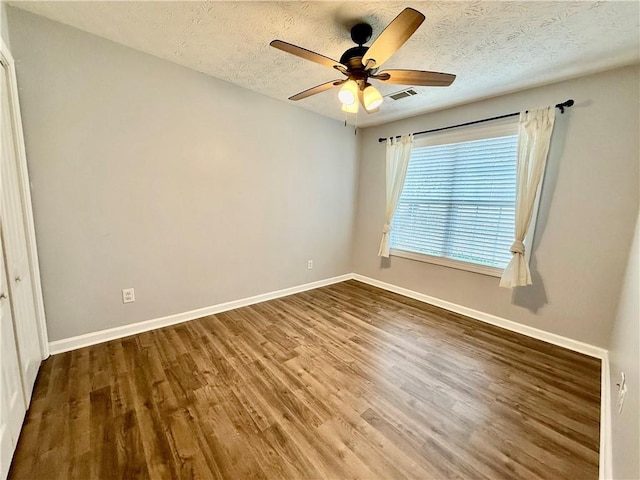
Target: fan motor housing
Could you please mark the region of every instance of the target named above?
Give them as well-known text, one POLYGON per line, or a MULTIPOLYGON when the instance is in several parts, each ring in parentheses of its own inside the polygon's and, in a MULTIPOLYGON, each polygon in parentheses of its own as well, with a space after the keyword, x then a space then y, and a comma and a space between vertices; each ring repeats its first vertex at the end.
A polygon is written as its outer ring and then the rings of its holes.
POLYGON ((364 67, 361 60, 364 55, 367 51, 368 47, 361 46, 357 46, 346 50, 340 58, 340 63, 348 67, 350 71, 352 70, 363 69, 364 67))

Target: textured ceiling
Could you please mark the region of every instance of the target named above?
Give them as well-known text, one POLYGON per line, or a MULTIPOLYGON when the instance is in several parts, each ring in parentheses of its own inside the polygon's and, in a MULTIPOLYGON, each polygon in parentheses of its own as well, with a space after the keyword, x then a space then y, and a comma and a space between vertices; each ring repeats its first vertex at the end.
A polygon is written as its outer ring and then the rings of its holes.
MULTIPOLYGON (((51 1, 47 2, 8 2, 13 6, 41 15, 272 97, 336 119, 343 119, 335 89, 297 102, 286 100, 290 96, 315 85, 342 77, 339 73, 269 47, 270 40, 281 39, 336 59, 352 45, 348 28, 362 20, 372 24, 375 38, 403 8, 410 6, 423 13, 427 18, 416 33, 383 67, 430 70, 457 74, 456 82, 449 88, 417 87, 418 95, 397 101, 386 99, 379 112, 371 115, 360 113, 357 119, 358 126, 367 126, 613 67, 639 62, 639 3, 635 1, 591 2, 459 1, 429 2, 189 2, 69 2, 51 1)), ((404 89, 397 85, 375 83, 384 95, 404 89)))

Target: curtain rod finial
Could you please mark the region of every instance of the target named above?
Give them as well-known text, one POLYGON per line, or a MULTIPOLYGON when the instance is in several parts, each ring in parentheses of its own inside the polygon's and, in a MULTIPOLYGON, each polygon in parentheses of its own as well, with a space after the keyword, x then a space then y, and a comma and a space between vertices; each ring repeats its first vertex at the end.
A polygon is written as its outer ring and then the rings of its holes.
POLYGON ((574 101, 573 99, 570 99, 566 101, 558 104, 555 107, 560 109, 561 114, 563 114, 566 107, 567 108, 573 106, 575 102, 574 101))

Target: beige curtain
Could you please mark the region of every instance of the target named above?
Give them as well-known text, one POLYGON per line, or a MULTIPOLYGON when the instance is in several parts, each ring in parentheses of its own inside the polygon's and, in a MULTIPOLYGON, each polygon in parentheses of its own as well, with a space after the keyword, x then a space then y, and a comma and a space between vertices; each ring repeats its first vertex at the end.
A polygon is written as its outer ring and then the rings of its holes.
POLYGON ((520 113, 516 187, 515 226, 515 240, 510 249, 513 255, 500 280, 500 286, 510 288, 532 284, 530 269, 525 254, 524 240, 530 224, 539 184, 545 168, 555 116, 555 107, 552 106, 520 113))
POLYGON ((391 224, 394 213, 403 188, 404 183, 410 158, 413 141, 413 135, 404 135, 399 138, 391 138, 387 139, 386 153, 386 212, 385 223, 382 230, 382 237, 379 249, 378 256, 389 257, 391 224))

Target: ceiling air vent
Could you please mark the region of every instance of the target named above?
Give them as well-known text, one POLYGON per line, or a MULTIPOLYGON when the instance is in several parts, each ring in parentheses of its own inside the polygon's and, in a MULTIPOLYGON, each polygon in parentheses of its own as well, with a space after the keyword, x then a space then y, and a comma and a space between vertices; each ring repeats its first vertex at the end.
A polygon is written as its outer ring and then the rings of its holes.
POLYGON ((386 96, 390 98, 397 101, 398 100, 415 95, 417 95, 417 93, 414 89, 410 88, 405 90, 403 90, 386 96))

